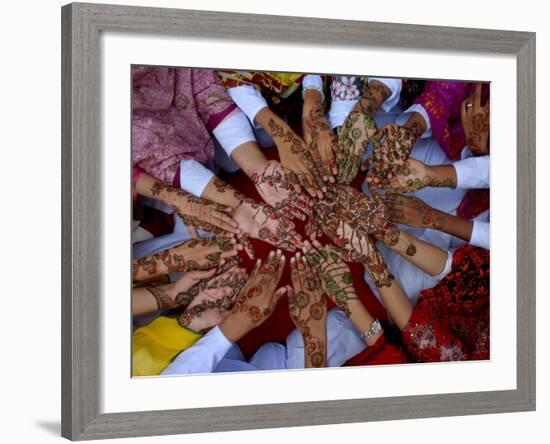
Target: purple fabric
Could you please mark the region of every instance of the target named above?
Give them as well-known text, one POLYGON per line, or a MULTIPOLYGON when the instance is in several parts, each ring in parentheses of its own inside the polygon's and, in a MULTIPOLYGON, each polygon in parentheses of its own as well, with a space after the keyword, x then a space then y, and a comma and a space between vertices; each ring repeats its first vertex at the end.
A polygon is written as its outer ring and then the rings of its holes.
POLYGON ((181 160, 192 159, 211 167, 214 154, 214 146, 210 133, 236 107, 219 79, 216 71, 204 69, 133 67, 132 72, 133 79, 132 152, 133 166, 138 166, 152 176, 168 184, 173 183, 181 160))
POLYGON ((416 102, 424 107, 430 117, 430 123, 432 130, 432 134, 448 157, 452 160, 459 160, 461 151, 465 144, 465 137, 460 118, 461 103, 470 93, 472 83, 466 82, 428 81, 423 92, 416 102))

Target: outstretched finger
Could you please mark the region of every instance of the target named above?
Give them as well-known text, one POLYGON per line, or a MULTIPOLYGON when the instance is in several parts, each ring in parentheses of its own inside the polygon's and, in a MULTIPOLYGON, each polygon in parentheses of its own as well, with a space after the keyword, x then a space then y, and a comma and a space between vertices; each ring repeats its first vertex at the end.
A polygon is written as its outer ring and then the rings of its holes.
POLYGON ((284 297, 287 292, 287 287, 280 287, 273 295, 271 301, 269 305, 268 310, 269 315, 271 315, 275 309, 280 300, 284 297))
POLYGON ((477 83, 475 87, 474 95, 473 96, 473 100, 474 108, 477 110, 481 108, 482 85, 481 83, 477 83))
POLYGON ((297 262, 296 255, 291 257, 290 262, 291 279, 292 285, 295 291, 298 292, 302 290, 301 287, 301 282, 299 272, 297 266, 297 262))
POLYGON ((262 265, 262 261, 261 259, 257 259, 254 267, 250 275, 249 279, 255 278, 262 265))

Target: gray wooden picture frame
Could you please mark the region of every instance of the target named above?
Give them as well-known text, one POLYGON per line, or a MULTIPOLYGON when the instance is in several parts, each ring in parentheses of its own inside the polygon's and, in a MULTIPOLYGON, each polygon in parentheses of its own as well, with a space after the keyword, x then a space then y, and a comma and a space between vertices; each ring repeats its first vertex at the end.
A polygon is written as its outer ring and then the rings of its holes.
POLYGON ((283 427, 535 410, 535 33, 291 17, 75 3, 62 7, 62 436, 74 440, 283 427), (101 248, 100 203, 100 57, 99 34, 104 31, 150 33, 235 39, 246 39, 329 45, 367 46, 508 54, 517 57, 517 379, 517 390, 311 402, 104 414, 99 411, 100 259, 101 248))

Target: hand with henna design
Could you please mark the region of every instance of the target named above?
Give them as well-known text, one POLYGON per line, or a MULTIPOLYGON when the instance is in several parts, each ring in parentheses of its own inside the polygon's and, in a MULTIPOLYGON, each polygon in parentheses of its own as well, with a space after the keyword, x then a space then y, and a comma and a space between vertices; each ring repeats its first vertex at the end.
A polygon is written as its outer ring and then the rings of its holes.
POLYGON ((298 252, 291 260, 291 273, 292 287, 287 286, 288 304, 290 315, 294 323, 303 335, 305 354, 305 367, 327 367, 327 308, 325 298, 318 275, 314 273, 308 263, 303 261, 301 256, 298 252))
POLYGON ((398 194, 396 193, 389 193, 385 195, 384 200, 389 210, 390 217, 393 222, 419 228, 431 228, 441 230, 443 225, 443 215, 440 211, 433 208, 417 197, 398 194))
POLYGON ((137 316, 157 311, 174 308, 176 305, 176 297, 180 292, 189 291, 196 286, 204 279, 212 277, 217 270, 214 269, 206 271, 195 271, 187 273, 177 281, 173 283, 159 285, 151 284, 145 286, 133 288, 132 293, 132 315, 137 316))
POLYGON ((171 207, 179 215, 186 225, 194 230, 199 229, 219 234, 225 234, 230 233, 234 235, 240 233, 238 225, 231 215, 233 211, 231 207, 196 197, 186 191, 172 187, 167 186, 157 181, 156 180, 150 190, 152 196, 156 197, 171 207))
POLYGON ((489 134, 489 108, 490 104, 489 100, 485 105, 481 106, 482 84, 478 83, 472 96, 467 97, 462 103, 461 108, 461 119, 465 134, 468 146, 473 153, 477 155, 483 155, 488 154, 489 148, 488 144, 489 134))
POLYGON ((260 170, 251 172, 250 177, 262 199, 272 207, 281 210, 286 210, 294 217, 303 220, 311 213, 312 200, 304 193, 299 185, 291 183, 288 179, 279 162, 273 160, 269 160, 264 164, 260 170))
POLYGON ((322 288, 324 292, 333 302, 336 306, 344 311, 349 317, 351 313, 351 304, 359 300, 353 286, 351 270, 338 253, 336 248, 330 245, 322 246, 318 241, 314 241, 313 246, 304 254, 307 262, 319 276, 322 288))
POLYGON ((281 251, 270 252, 264 263, 258 260, 247 282, 241 290, 235 302, 230 315, 219 326, 228 341, 235 342, 251 330, 260 325, 273 313, 278 302, 286 293, 286 287, 279 288, 276 292, 277 286, 281 278, 285 264, 285 258, 281 251))
POLYGON ((345 233, 351 233, 355 236, 364 237, 371 236, 389 245, 393 245, 399 241, 399 230, 390 222, 388 210, 381 196, 374 191, 371 197, 363 194, 352 187, 343 185, 336 185, 333 192, 327 194, 326 198, 315 206, 315 213, 318 218, 318 224, 325 234, 331 238, 336 244, 341 247, 350 241, 339 237, 345 233))
POLYGON ((296 232, 294 223, 279 211, 264 204, 241 195, 241 202, 234 211, 234 217, 243 233, 252 238, 259 239, 286 250, 293 251, 302 246, 302 240, 300 235, 296 232))
POLYGON ((414 121, 409 126, 401 126, 392 124, 386 126, 379 130, 374 138, 374 146, 372 168, 367 177, 367 181, 372 184, 386 186, 388 180, 392 179, 394 175, 402 173, 404 169, 405 162, 408 158, 416 142, 420 137, 423 131, 422 125, 414 121))
POLYGON ((335 183, 334 177, 338 172, 334 152, 337 142, 336 137, 329 124, 323 112, 321 96, 317 90, 308 90, 305 95, 302 116, 302 128, 305 142, 307 143, 311 157, 319 175, 326 182, 335 183))
MULTIPOLYGON (((327 294, 340 309, 344 310, 358 331, 363 332, 370 331, 376 321, 364 306, 354 290, 351 280, 351 272, 335 246, 323 246, 316 240, 312 245, 307 242, 304 249, 306 259, 320 277, 323 288, 327 294)), ((377 285, 384 291, 393 284, 393 277, 386 268, 382 258, 374 248, 378 257, 372 256, 371 268, 367 270, 372 274, 377 285)), ((363 338, 368 345, 374 345, 383 332, 380 328, 375 333, 363 338)))
MULTIPOLYGON (((221 288, 225 287, 232 288, 234 292, 238 292, 246 281, 248 275, 245 269, 239 266, 239 261, 238 256, 227 260, 228 261, 216 269, 208 270, 209 275, 208 278, 203 279, 191 287, 177 291, 174 298, 174 307, 187 307, 199 293, 207 289, 221 288)), ((184 277, 190 274, 200 272, 193 272, 184 274, 184 277)))
POLYGON ((326 189, 325 184, 315 167, 313 160, 305 142, 299 137, 294 132, 286 123, 267 108, 263 108, 256 116, 256 119, 271 136, 277 147, 281 164, 290 182, 295 185, 300 185, 313 197, 321 198, 326 189))
POLYGON ((236 297, 236 294, 231 287, 222 287, 218 288, 208 288, 200 292, 193 300, 180 316, 178 320, 181 326, 197 332, 205 332, 206 330, 219 324, 230 314, 230 311, 236 297))
POLYGON ((375 116, 384 100, 386 100, 390 92, 387 86, 377 81, 373 81, 365 89, 359 101, 347 118, 343 125, 338 132, 338 140, 336 152, 336 156, 338 168, 338 182, 342 184, 350 184, 361 168, 363 161, 364 155, 369 144, 374 138, 377 132, 377 127, 375 121, 375 116))
POLYGON ((189 240, 178 246, 152 256, 142 258, 133 261, 133 277, 134 281, 141 281, 150 280, 159 276, 175 272, 185 272, 197 270, 206 270, 217 267, 225 262, 226 259, 237 255, 238 251, 242 249, 242 245, 238 244, 234 238, 218 236, 210 238, 189 240))

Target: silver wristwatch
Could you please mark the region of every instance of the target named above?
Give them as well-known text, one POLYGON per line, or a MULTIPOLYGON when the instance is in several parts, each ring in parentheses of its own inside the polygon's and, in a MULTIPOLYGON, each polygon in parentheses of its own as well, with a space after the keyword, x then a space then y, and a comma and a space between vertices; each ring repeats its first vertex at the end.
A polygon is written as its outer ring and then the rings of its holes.
POLYGON ((366 340, 373 336, 380 334, 383 330, 382 331, 382 326, 379 320, 375 319, 372 323, 369 329, 363 333, 360 334, 361 339, 366 340))

